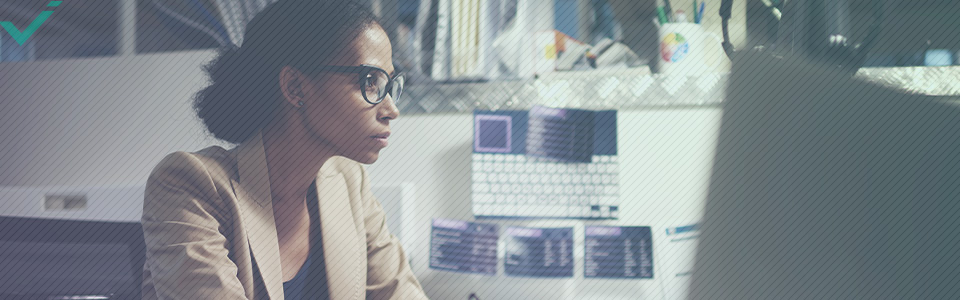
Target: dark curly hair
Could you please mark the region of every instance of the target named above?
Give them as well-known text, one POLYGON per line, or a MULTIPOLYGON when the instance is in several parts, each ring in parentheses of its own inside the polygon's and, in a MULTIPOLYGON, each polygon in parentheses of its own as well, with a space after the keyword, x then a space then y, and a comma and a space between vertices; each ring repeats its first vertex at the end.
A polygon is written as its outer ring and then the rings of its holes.
POLYGON ((272 122, 280 108, 279 72, 286 66, 292 66, 308 75, 311 68, 336 56, 361 32, 371 26, 380 26, 376 16, 365 6, 353 0, 280 0, 269 5, 247 25, 242 46, 221 48, 217 57, 203 67, 210 79, 210 85, 195 95, 193 104, 198 116, 216 138, 235 144, 241 143, 272 122))

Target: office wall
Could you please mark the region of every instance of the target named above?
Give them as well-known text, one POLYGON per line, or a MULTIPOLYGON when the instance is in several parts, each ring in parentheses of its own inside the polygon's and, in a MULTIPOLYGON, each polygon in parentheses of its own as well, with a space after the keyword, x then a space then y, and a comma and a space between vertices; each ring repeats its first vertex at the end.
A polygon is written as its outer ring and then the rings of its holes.
POLYGON ((152 167, 164 154, 178 150, 197 150, 213 142, 205 133, 197 130, 197 119, 192 113, 190 98, 206 81, 199 67, 213 56, 207 52, 179 52, 181 53, 84 59, 58 60, 0 64, 0 142, 0 170, 0 186, 97 185, 142 185, 152 167))
MULTIPOLYGON (((368 168, 375 184, 411 183, 416 197, 402 205, 404 241, 413 266, 429 295, 436 299, 463 299, 471 292, 476 292, 484 299, 603 299, 674 298, 686 279, 673 276, 689 254, 664 242, 663 228, 697 222, 702 214, 720 116, 718 106, 620 111, 618 132, 622 202, 619 221, 535 220, 480 220, 497 224, 575 228, 576 277, 569 279, 523 279, 502 275, 491 277, 436 271, 428 269, 429 223, 432 217, 472 220, 470 201, 471 114, 402 115, 393 124, 394 136, 378 162, 368 168), (588 224, 654 226, 655 280, 587 280, 583 278, 583 226, 588 224)), ((190 109, 190 98, 206 81, 198 66, 211 58, 212 53, 203 51, 126 57, 0 64, 0 179, 0 214, 45 217, 139 220, 142 187, 152 167, 167 153, 180 150, 194 151, 216 143, 203 130, 190 109), (39 203, 45 191, 91 191, 88 210, 45 212, 39 203)))
POLYGON ((671 290, 683 288, 673 285, 684 282, 672 280, 671 266, 661 264, 683 254, 668 246, 661 234, 664 228, 697 222, 702 214, 712 163, 720 114, 718 107, 620 111, 618 115, 618 133, 622 206, 621 219, 613 221, 542 220, 478 220, 502 225, 513 225, 575 228, 575 277, 571 279, 524 279, 502 275, 493 277, 436 271, 428 269, 430 218, 450 218, 473 220, 470 203, 470 164, 472 133, 472 114, 402 116, 395 123, 391 146, 383 151, 379 161, 368 168, 375 183, 397 183, 406 182, 415 184, 417 196, 413 203, 404 203, 404 224, 405 242, 415 270, 430 295, 438 299, 463 299, 471 292, 479 292, 482 299, 626 299, 661 298, 675 294, 671 290), (656 280, 588 280, 583 278, 583 228, 585 224, 596 225, 653 226, 656 280))
POLYGON ((199 129, 199 123, 192 113, 190 98, 206 81, 199 66, 213 56, 210 51, 165 54, 9 63, 0 63, 0 171, 0 215, 106 220, 138 220, 143 205, 129 201, 142 201, 143 186, 151 169, 166 154, 180 150, 195 151, 216 142, 199 129), (44 195, 87 195, 87 210, 46 210, 43 205, 44 195))

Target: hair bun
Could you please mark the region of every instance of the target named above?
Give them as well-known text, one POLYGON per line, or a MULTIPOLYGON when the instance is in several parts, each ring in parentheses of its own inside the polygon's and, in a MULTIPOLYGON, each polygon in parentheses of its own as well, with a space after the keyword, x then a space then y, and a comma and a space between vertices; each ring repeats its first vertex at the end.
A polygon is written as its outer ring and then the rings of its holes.
POLYGON ((194 101, 194 107, 198 116, 205 124, 210 132, 217 138, 228 142, 237 144, 242 142, 266 124, 271 116, 277 101, 270 101, 269 88, 262 84, 268 81, 260 80, 255 76, 264 73, 255 65, 258 60, 245 57, 247 52, 241 47, 230 45, 218 49, 218 56, 204 67, 210 78, 210 85, 196 94, 194 101))
POLYGON ((211 81, 216 82, 220 81, 232 72, 231 68, 239 66, 240 58, 242 49, 235 45, 231 44, 226 46, 219 48, 217 57, 204 67, 205 71, 209 74, 211 81))

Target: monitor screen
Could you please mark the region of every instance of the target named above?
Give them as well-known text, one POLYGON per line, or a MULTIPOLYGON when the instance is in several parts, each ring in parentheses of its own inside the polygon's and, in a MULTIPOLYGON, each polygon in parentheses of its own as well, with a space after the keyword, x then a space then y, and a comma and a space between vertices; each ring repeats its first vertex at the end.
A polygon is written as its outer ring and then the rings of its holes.
POLYGON ((42 299, 52 297, 93 297, 99 299, 139 299, 144 255, 142 232, 139 223, 98 222, 8 217, 0 217, 0 248, 0 282, 0 299, 42 299))
POLYGON ((705 205, 689 299, 960 299, 960 256, 956 255, 960 245, 960 196, 960 107, 949 99, 915 94, 904 88, 892 88, 845 72, 832 65, 825 65, 799 57, 779 57, 745 51, 736 59, 725 99, 708 197, 705 205))
POLYGON ((119 295, 134 294, 140 282, 135 282, 134 272, 138 272, 133 265, 132 253, 126 244, 102 243, 103 244, 0 241, 0 271, 0 295, 119 295))

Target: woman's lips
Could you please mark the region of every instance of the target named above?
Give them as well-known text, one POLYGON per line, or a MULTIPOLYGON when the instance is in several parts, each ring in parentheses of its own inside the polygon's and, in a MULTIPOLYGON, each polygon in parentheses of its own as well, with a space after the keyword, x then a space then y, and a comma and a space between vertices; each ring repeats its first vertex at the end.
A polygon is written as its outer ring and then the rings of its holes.
POLYGON ((385 148, 388 144, 388 138, 390 134, 391 133, 384 133, 386 134, 381 134, 370 137, 377 141, 380 146, 385 148))

